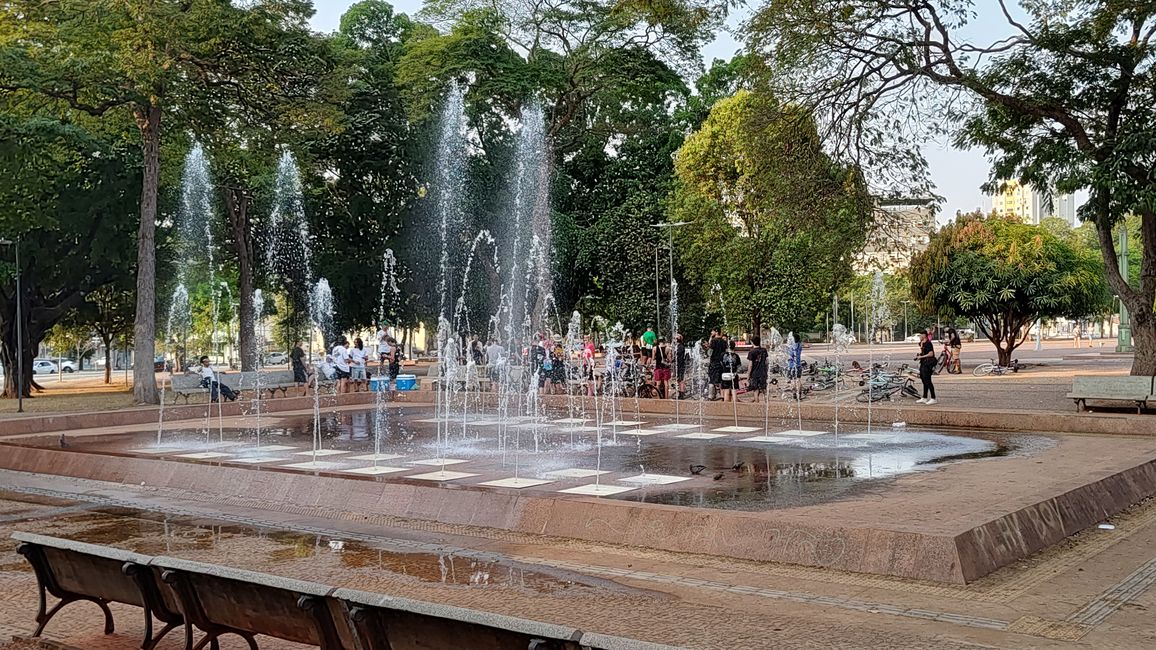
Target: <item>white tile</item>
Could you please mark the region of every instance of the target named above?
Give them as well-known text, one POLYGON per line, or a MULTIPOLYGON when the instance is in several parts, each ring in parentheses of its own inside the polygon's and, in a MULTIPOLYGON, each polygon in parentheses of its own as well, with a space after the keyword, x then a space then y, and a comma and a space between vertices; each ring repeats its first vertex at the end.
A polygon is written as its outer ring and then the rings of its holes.
POLYGON ((657 429, 625 429, 616 432, 621 435, 625 435, 648 436, 661 434, 667 432, 657 429))
POLYGON ((800 441, 796 438, 791 438, 783 436, 757 436, 753 437, 740 439, 743 442, 754 442, 774 444, 785 444, 800 441))
POLYGON ((822 431, 805 430, 793 429, 774 433, 773 435, 797 437, 808 437, 824 435, 828 434, 830 432, 822 431))
POLYGON ((609 427, 620 427, 639 426, 646 423, 641 421, 619 420, 606 423, 602 426, 609 427))
POLYGON ((231 456, 231 454, 216 452, 197 452, 199 453, 182 454, 178 455, 179 458, 198 459, 206 459, 223 458, 231 456))
POLYGON ((263 445, 259 447, 248 447, 237 451, 242 452, 270 452, 289 451, 300 448, 295 446, 279 445, 263 445))
POLYGON ((233 459, 229 462, 248 464, 267 464, 283 462, 289 459, 266 456, 249 456, 251 457, 237 458, 233 459))
POLYGON ((343 450, 327 449, 321 449, 314 451, 303 451, 294 453, 294 455, 303 456, 313 456, 315 455, 319 457, 328 456, 341 455, 351 453, 351 452, 343 450))
POLYGON ((637 489, 636 487, 632 487, 601 484, 602 485, 589 484, 557 491, 563 493, 582 495, 601 496, 607 496, 630 491, 637 489))
POLYGON ((556 428, 552 425, 544 422, 527 422, 525 423, 515 424, 508 427, 511 429, 534 430, 552 430, 556 428))
POLYGON ((482 419, 478 420, 468 421, 466 424, 469 426, 495 426, 501 424, 501 420, 491 419, 482 419))
POLYGON ((370 475, 377 475, 401 472, 408 471, 413 468, 392 467, 384 466, 371 466, 342 470, 347 473, 370 475))
POLYGON ((689 430, 700 429, 701 425, 697 424, 683 423, 672 423, 670 424, 656 425, 663 429, 670 430, 689 430))
MULTIPOLYGON (((563 427, 559 429, 560 432, 567 433, 595 433, 599 431, 599 427, 595 426, 571 426, 569 427, 563 427)), ((604 425, 601 430, 607 430, 604 425)))
POLYGON ((609 471, 603 470, 597 470, 577 468, 570 468, 543 473, 544 477, 556 479, 559 478, 587 478, 610 473, 609 471))
POLYGON ((357 460, 374 461, 391 460, 404 457, 402 456, 404 455, 383 453, 376 454, 372 454, 353 456, 347 457, 347 460, 357 460))
POLYGON ((241 443, 234 441, 217 441, 219 442, 204 443, 196 445, 198 447, 208 449, 219 449, 239 446, 241 443))
POLYGON ((552 422, 556 424, 583 424, 590 420, 585 418, 564 418, 562 419, 553 420, 552 422))
POLYGON ((336 469, 342 467, 342 463, 321 461, 312 461, 307 462, 285 465, 281 467, 309 470, 325 470, 336 469))
POLYGON ((690 477, 643 473, 639 475, 617 479, 620 482, 641 485, 665 485, 690 480, 690 477))
POLYGON ((711 433, 698 432, 694 433, 682 434, 674 437, 688 439, 698 439, 707 440, 711 439, 724 438, 728 437, 727 434, 711 433))
POLYGON ((477 485, 518 489, 537 486, 552 483, 552 481, 548 480, 535 479, 522 477, 512 477, 510 478, 495 480, 480 483, 477 485))
POLYGON ((748 433, 762 430, 760 427, 740 426, 727 426, 713 429, 714 432, 725 433, 748 433))
POLYGON ((133 449, 127 450, 131 453, 156 455, 163 454, 171 454, 189 449, 185 447, 153 447, 149 448, 133 449))
POLYGON ((415 422, 426 423, 441 423, 446 421, 445 419, 435 418, 428 418, 426 419, 422 419, 414 420, 415 422))
POLYGON ((461 464, 469 462, 468 460, 458 459, 443 459, 436 458, 432 459, 425 459, 412 461, 408 461, 412 464, 431 466, 437 466, 461 464))
POLYGON ((430 473, 408 476, 404 478, 411 479, 433 481, 449 481, 476 476, 477 474, 449 471, 439 471, 430 473))

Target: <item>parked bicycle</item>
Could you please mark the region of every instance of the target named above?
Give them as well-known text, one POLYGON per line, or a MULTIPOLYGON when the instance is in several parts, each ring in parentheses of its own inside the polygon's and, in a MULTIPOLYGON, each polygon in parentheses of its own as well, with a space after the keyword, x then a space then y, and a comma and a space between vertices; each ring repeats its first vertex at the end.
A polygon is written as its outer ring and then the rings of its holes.
POLYGON ((902 374, 881 374, 868 380, 867 385, 856 397, 856 401, 864 403, 881 401, 885 399, 890 401, 897 395, 914 398, 919 398, 919 393, 914 385, 914 379, 909 371, 902 374))

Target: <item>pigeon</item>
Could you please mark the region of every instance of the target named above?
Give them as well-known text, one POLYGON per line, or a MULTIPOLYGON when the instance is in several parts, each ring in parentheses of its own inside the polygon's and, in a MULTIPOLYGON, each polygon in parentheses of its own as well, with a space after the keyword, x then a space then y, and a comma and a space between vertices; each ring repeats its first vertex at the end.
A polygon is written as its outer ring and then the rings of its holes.
POLYGON ((731 469, 736 472, 738 472, 742 470, 744 466, 744 463, 740 461, 732 466, 731 469))
POLYGON ((59 438, 59 448, 66 448, 70 446, 66 438, 65 434, 61 434, 59 438))
POLYGON ((690 467, 690 471, 692 475, 700 475, 701 473, 706 467, 705 465, 697 464, 692 464, 690 467))
POLYGON ((721 480, 724 476, 724 474, 720 472, 720 473, 715 474, 713 478, 714 478, 715 481, 721 480))

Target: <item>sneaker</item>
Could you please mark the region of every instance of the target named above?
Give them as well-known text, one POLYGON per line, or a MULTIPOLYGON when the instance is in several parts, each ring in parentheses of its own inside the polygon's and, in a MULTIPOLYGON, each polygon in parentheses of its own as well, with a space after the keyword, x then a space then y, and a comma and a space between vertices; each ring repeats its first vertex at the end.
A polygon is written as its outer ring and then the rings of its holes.
POLYGON ((937 403, 937 399, 931 398, 933 399, 929 399, 924 403, 927 405, 933 405, 937 403))
POLYGON ((927 399, 925 398, 921 398, 917 400, 916 399, 916 403, 921 404, 925 404, 927 401, 927 399))

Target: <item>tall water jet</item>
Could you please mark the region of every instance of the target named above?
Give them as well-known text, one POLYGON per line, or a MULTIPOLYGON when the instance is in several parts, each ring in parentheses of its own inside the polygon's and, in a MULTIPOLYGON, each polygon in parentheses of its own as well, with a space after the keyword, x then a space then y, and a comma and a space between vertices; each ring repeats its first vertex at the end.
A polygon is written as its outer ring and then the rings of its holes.
POLYGON ((309 292, 309 284, 314 280, 310 252, 313 242, 305 212, 301 177, 295 158, 289 150, 285 148, 279 161, 275 182, 273 203, 268 231, 269 241, 266 250, 267 263, 271 271, 286 284, 286 288, 295 288, 304 293, 309 292))
MULTIPOLYGON (((888 308, 886 304, 886 294, 882 271, 876 271, 873 279, 868 302, 868 321, 867 325, 869 353, 869 366, 874 369, 874 341, 878 325, 888 318, 888 308)), ((873 424, 872 415, 872 409, 873 399, 868 399, 868 407, 867 430, 871 434, 873 424)))
MULTIPOLYGON (((311 323, 315 329, 321 333, 323 342, 329 341, 332 334, 333 298, 331 289, 327 279, 322 278, 317 281, 309 297, 309 310, 311 323)), ((313 453, 312 462, 317 463, 317 452, 320 448, 321 442, 320 399, 320 383, 322 379, 319 366, 315 372, 314 395, 314 416, 312 449, 313 453)), ((320 359, 326 358, 324 349, 320 359)))

